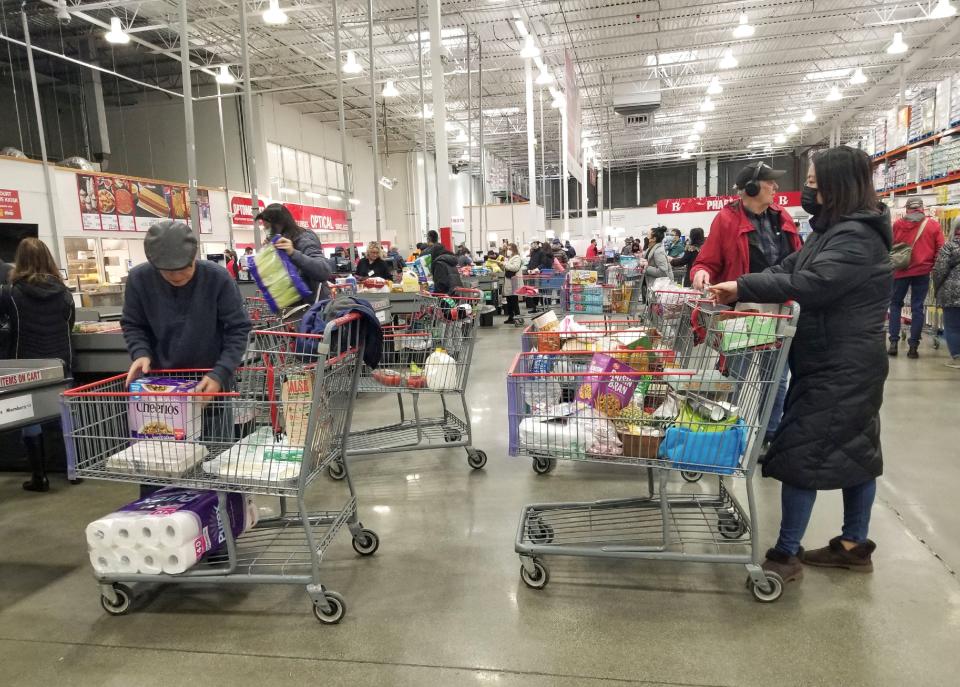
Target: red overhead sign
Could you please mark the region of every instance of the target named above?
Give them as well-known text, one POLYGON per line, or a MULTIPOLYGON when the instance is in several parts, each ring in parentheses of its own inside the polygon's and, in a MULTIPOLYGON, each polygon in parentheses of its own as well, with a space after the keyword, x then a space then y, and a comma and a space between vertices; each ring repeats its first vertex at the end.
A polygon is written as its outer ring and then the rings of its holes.
MULTIPOLYGON (((231 196, 230 203, 233 225, 253 225, 253 214, 251 210, 252 205, 250 197, 238 196, 231 196)), ((262 199, 258 199, 258 206, 261 212, 265 206, 262 199)))
POLYGON ((12 190, 0 189, 0 220, 17 220, 22 218, 21 214, 19 194, 17 190, 12 190))
POLYGON ((346 212, 342 210, 325 208, 291 203, 284 203, 285 207, 289 210, 298 224, 305 228, 320 232, 327 231, 347 231, 347 219, 346 212))
MULTIPOLYGON (((701 197, 688 198, 660 199, 657 204, 657 214, 667 214, 718 211, 731 202, 740 199, 738 195, 701 197)), ((785 192, 776 194, 774 203, 782 207, 796 207, 800 205, 801 192, 785 192)))

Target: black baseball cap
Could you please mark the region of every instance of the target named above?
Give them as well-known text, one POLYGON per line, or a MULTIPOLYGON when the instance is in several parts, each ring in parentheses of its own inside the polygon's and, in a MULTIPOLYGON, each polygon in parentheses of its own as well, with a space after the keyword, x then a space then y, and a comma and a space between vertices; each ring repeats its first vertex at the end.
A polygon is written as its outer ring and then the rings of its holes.
POLYGON ((786 170, 776 170, 766 163, 753 163, 742 168, 737 175, 735 183, 735 188, 740 189, 744 189, 749 182, 754 179, 754 174, 757 174, 756 181, 769 181, 778 179, 786 174, 786 170))
POLYGON ((165 220, 152 225, 149 229, 144 242, 144 252, 149 263, 159 270, 172 271, 183 269, 191 265, 196 257, 198 246, 197 238, 191 228, 182 221, 172 220, 165 220))

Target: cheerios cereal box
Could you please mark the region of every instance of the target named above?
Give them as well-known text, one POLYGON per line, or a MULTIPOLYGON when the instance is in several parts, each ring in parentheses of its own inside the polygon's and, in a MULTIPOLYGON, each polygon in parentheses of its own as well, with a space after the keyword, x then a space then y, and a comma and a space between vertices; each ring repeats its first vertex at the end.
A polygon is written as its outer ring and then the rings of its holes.
POLYGON ((129 390, 131 394, 128 404, 128 419, 131 438, 138 439, 196 440, 200 438, 202 422, 202 398, 183 395, 193 392, 199 381, 166 377, 142 377, 131 383, 129 390))

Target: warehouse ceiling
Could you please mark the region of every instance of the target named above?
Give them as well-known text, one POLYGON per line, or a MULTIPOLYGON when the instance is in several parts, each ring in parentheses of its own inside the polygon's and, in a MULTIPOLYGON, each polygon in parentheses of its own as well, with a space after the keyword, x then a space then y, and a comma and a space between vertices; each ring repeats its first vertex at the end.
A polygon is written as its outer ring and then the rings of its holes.
MULTIPOLYGON (((473 140, 473 164, 482 119, 486 146, 518 166, 527 166, 523 34, 526 29, 561 91, 565 50, 572 56, 586 135, 603 164, 616 168, 676 163, 700 155, 741 158, 745 153, 775 154, 823 142, 839 124, 841 141, 851 140, 866 130, 881 113, 897 104, 901 83, 912 92, 960 70, 960 18, 940 17, 945 1, 893 2, 874 0, 783 0, 763 2, 668 0, 649 2, 572 0, 532 2, 485 0, 458 0, 442 3, 447 117, 457 124, 449 131, 451 160, 468 150, 461 131, 473 140), (615 94, 630 89, 646 91, 647 102, 660 98, 646 125, 630 125, 614 109, 615 94), (899 31, 909 50, 891 55, 887 49, 899 31), (858 68, 866 79, 855 84, 858 68), (815 121, 803 121, 809 109, 815 121)), ((180 84, 178 4, 175 0, 115 1, 65 0, 71 20, 67 25, 56 20, 58 0, 26 2, 34 44, 77 57, 82 45, 92 46, 103 64, 140 81, 175 89, 180 84), (118 16, 132 39, 128 45, 113 45, 102 39, 112 16, 118 16)), ((338 125, 337 73, 333 43, 331 1, 279 0, 289 19, 284 26, 267 25, 261 17, 269 2, 247 2, 252 87, 321 121, 338 125)), ((423 143, 419 53, 423 47, 424 102, 431 104, 429 40, 418 47, 417 31, 427 31, 427 5, 410 0, 373 1, 374 86, 380 151, 420 150, 423 143), (393 81, 400 95, 386 99, 380 94, 387 80, 393 81)), ((221 64, 240 78, 239 3, 226 0, 190 0, 189 5, 190 52, 195 82, 209 85, 221 64)), ((344 77, 346 117, 350 134, 369 141, 371 104, 366 2, 340 1, 341 49, 353 51, 364 72, 344 77)), ((540 160, 555 168, 559 147, 559 116, 547 87, 535 86, 534 105, 540 160)), ((5 34, 19 38, 19 2, 3 2, 5 34)), ((432 125, 427 125, 426 147, 433 149, 432 125)), ((118 87, 134 93, 144 88, 128 83, 118 87)))

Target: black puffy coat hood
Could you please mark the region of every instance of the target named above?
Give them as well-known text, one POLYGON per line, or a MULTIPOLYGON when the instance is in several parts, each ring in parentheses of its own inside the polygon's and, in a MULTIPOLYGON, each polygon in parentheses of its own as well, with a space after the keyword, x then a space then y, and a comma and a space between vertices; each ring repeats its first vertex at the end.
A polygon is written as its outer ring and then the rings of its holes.
POLYGON ((746 302, 777 303, 796 300, 801 310, 789 358, 792 376, 783 419, 763 463, 764 474, 795 486, 816 489, 834 489, 856 486, 883 473, 879 413, 888 366, 884 337, 886 315, 892 283, 889 249, 892 241, 889 212, 885 207, 880 212, 855 214, 827 227, 816 227, 801 250, 788 257, 781 265, 758 274, 745 275, 738 279, 739 298, 746 302))
MULTIPOLYGON (((893 244, 892 222, 889 209, 886 205, 882 205, 877 211, 862 210, 841 218, 834 226, 847 222, 857 222, 874 230, 882 239, 889 250, 893 244)), ((821 228, 817 226, 817 218, 811 219, 811 225, 815 232, 822 233, 828 231, 831 227, 821 228)))
POLYGON ((75 310, 72 295, 59 279, 52 277, 42 282, 34 283, 19 281, 11 286, 3 286, 0 292, 0 314, 10 322, 10 337, 8 358, 45 358, 62 360, 68 372, 72 366, 72 355, 71 336, 75 310))

